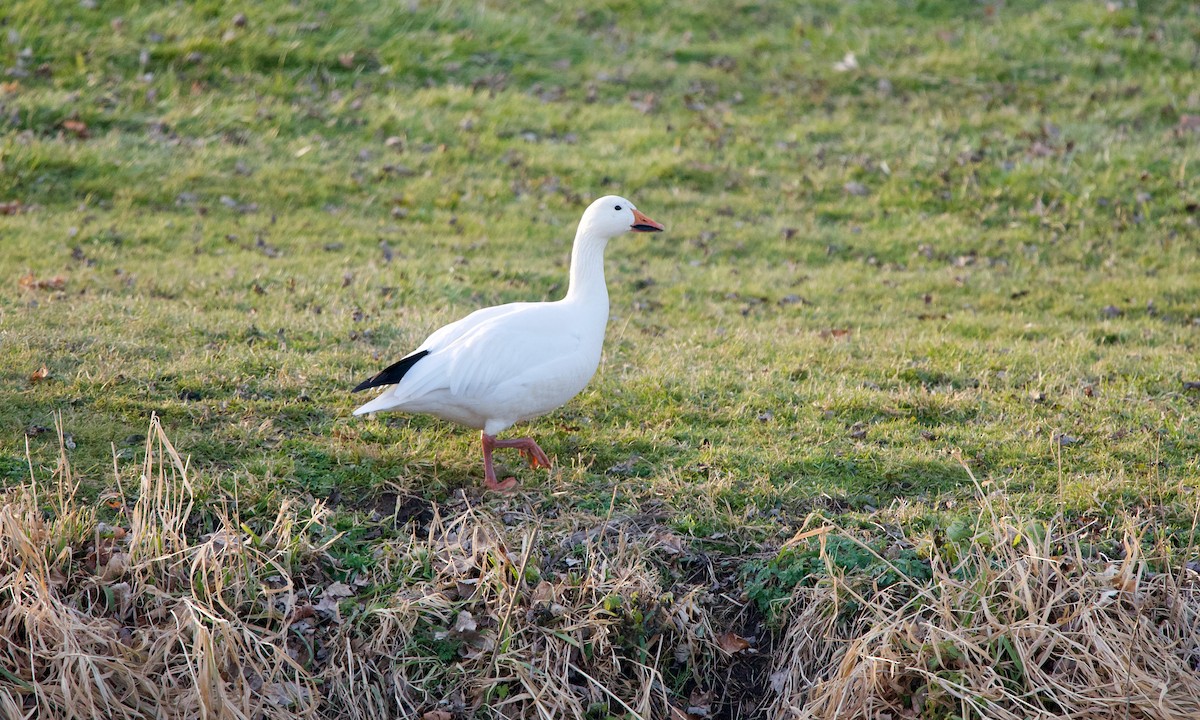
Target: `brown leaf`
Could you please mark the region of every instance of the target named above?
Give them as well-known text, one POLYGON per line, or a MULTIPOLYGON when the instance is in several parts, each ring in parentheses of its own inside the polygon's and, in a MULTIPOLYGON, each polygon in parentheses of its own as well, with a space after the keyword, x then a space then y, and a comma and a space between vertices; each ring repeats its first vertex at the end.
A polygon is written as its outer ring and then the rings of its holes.
POLYGON ((334 582, 325 588, 322 594, 322 597, 332 598, 337 599, 351 597, 355 595, 354 590, 344 583, 340 582, 334 582))
POLYGON ((664 529, 657 534, 658 547, 664 552, 671 555, 679 555, 683 553, 685 547, 683 539, 679 536, 664 529))
POLYGON ((340 610, 338 602, 336 598, 329 596, 324 596, 312 607, 316 611, 331 616, 334 621, 340 623, 340 610))
POLYGON ((60 290, 64 288, 66 284, 66 278, 62 276, 55 276, 51 278, 38 280, 32 272, 19 278, 18 282, 19 288, 30 290, 60 290))
POLYGON ((453 720, 453 714, 445 710, 434 710, 426 712, 422 716, 422 720, 453 720))
POLYGON ((31 384, 35 384, 47 379, 50 377, 50 373, 47 367, 44 365, 29 376, 29 380, 31 384))
POLYGON ((63 129, 73 134, 80 139, 85 139, 91 136, 87 124, 78 120, 66 120, 61 123, 63 129))
POLYGON ((837 328, 820 331, 820 336, 825 339, 846 337, 851 333, 851 329, 837 328))
POLYGON ((707 718, 711 713, 711 709, 713 694, 712 690, 704 691, 699 687, 695 687, 690 694, 688 702, 687 714, 694 717, 707 718))
POLYGON ((13 201, 0 202, 0 215, 18 215, 22 210, 22 203, 18 200, 11 200, 13 201))
POLYGON ((473 597, 478 588, 478 578, 468 578, 466 579, 456 579, 455 584, 455 589, 459 599, 468 599, 473 597))
POLYGON ((730 654, 735 654, 750 648, 750 643, 744 638, 731 631, 718 636, 716 640, 721 649, 730 654))
POLYGON ((554 594, 553 585, 547 581, 541 580, 531 593, 531 604, 548 603, 554 601, 554 594))
POLYGON ((355 53, 351 51, 338 55, 338 63, 344 68, 351 69, 354 65, 355 57, 355 53))

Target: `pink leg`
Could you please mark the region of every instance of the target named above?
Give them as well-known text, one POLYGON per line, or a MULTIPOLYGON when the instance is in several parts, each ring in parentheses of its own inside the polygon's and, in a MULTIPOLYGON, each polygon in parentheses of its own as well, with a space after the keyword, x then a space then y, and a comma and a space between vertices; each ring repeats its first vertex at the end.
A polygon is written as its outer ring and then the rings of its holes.
POLYGON ((494 449, 517 449, 528 461, 532 468, 551 467, 550 459, 532 438, 523 438, 499 440, 492 436, 485 433, 481 433, 485 475, 485 487, 491 490, 501 492, 510 490, 518 483, 514 477, 507 478, 502 482, 498 481, 495 474, 492 455, 494 449))

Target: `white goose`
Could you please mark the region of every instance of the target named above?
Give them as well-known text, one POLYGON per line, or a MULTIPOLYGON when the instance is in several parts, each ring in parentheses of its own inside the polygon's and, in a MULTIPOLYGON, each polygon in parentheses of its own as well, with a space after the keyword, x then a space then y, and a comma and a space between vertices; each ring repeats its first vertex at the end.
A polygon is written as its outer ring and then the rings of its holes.
POLYGON ((426 413, 481 430, 486 488, 505 491, 517 484, 514 477, 498 483, 491 458, 494 448, 514 448, 526 457, 533 468, 550 467, 549 458, 531 437, 497 440, 496 435, 520 421, 536 418, 563 405, 584 388, 598 367, 609 311, 602 256, 609 240, 626 232, 658 232, 665 228, 638 211, 628 199, 607 195, 590 204, 579 223, 572 250, 568 291, 562 300, 551 302, 519 302, 481 309, 432 333, 415 351, 354 388, 355 392, 373 387, 391 385, 384 393, 353 411, 355 415, 387 410, 426 413))

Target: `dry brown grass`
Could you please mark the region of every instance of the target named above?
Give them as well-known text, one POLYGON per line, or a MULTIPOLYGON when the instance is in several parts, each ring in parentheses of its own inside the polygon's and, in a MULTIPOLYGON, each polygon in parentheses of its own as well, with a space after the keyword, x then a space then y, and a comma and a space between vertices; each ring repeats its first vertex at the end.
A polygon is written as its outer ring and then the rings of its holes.
MULTIPOLYGON (((694 591, 678 598, 665 590, 645 556, 649 548, 608 520, 539 537, 534 523, 517 532, 467 505, 447 519, 436 513, 418 534, 378 542, 371 575, 355 577, 353 586, 330 581, 324 548, 313 543, 323 510, 285 502, 266 533, 256 534, 220 504, 206 499, 204 516, 217 525, 204 531, 197 522, 201 491, 156 419, 151 422, 133 501, 120 489, 110 500, 127 525, 100 523, 96 509, 77 500, 65 449, 51 483, 32 481, 9 492, 0 514, 0 631, 0 704, 6 717, 83 718, 462 717, 483 710, 497 717, 583 717, 601 707, 645 719, 670 713, 666 686, 658 668, 668 658, 700 669, 715 655, 712 629, 694 591), (354 597, 365 587, 396 587, 395 593, 364 599, 354 597), (541 580, 533 572, 554 563, 567 571, 541 580)), ((114 466, 119 488, 128 484, 121 467, 114 466)))
POLYGON ((1114 559, 1092 557, 1060 518, 1046 526, 1022 521, 982 497, 986 512, 969 541, 932 550, 933 583, 895 585, 875 594, 865 594, 842 580, 796 591, 793 617, 771 680, 778 697, 772 716, 815 719, 982 718, 1001 720, 1068 717, 1079 720, 1146 718, 1181 720, 1200 717, 1200 577, 1195 571, 1150 572, 1136 528, 1131 523, 1114 559), (852 601, 859 609, 847 618, 842 610, 852 601))
POLYGON ((667 579, 663 556, 679 553, 679 539, 631 518, 558 517, 551 528, 534 517, 499 517, 464 500, 377 544, 371 570, 333 582, 332 532, 322 525, 323 508, 284 502, 271 522, 248 527, 220 491, 200 483, 153 419, 141 464, 131 470, 114 464, 118 490, 109 500, 119 524, 100 523, 98 509, 77 499, 65 450, 52 479, 11 489, 0 511, 0 714, 14 718, 425 718, 665 718, 685 720, 737 715, 738 706, 770 718, 1200 718, 1200 585, 1194 571, 1152 572, 1132 525, 1116 560, 1096 558, 1060 523, 1032 527, 984 496, 985 517, 967 540, 932 547, 933 583, 905 581, 879 591, 831 570, 825 582, 795 591, 791 617, 776 642, 770 679, 749 659, 773 644, 759 637, 756 648, 727 630, 746 610, 737 598, 667 579), (759 687, 738 705, 729 695, 759 687))
POLYGON ((370 718, 397 712, 410 716, 433 707, 456 716, 471 715, 483 707, 500 717, 582 718, 591 706, 644 718, 666 715, 669 701, 659 667, 679 653, 691 655, 695 666, 713 655, 711 628, 694 592, 678 598, 663 590, 642 546, 627 542, 628 534, 614 532, 615 543, 606 543, 585 530, 565 536, 577 542, 563 562, 577 569, 558 579, 536 579, 529 574, 533 554, 563 549, 561 537, 541 543, 537 530, 524 530, 517 544, 509 544, 510 535, 491 518, 468 508, 451 519, 435 516, 424 536, 381 544, 375 582, 408 579, 384 606, 371 610, 364 620, 373 629, 343 643, 324 677, 333 692, 329 701, 345 717, 370 718), (431 642, 454 654, 453 663, 433 657, 405 657, 411 647, 431 642), (448 697, 439 697, 430 690, 457 687, 448 697), (428 635, 416 638, 422 626, 428 635))
POLYGON ((199 535, 190 525, 195 495, 185 464, 154 419, 148 433, 136 502, 128 509, 129 530, 98 523, 96 508, 77 501, 66 453, 62 452, 49 497, 37 479, 8 493, 0 513, 0 702, 6 718, 49 718, 287 718, 313 711, 316 701, 314 682, 287 654, 285 641, 296 591, 289 581, 292 558, 319 550, 305 543, 305 525, 319 521, 319 507, 303 514, 286 503, 267 534, 255 538, 226 514, 219 529, 199 535))

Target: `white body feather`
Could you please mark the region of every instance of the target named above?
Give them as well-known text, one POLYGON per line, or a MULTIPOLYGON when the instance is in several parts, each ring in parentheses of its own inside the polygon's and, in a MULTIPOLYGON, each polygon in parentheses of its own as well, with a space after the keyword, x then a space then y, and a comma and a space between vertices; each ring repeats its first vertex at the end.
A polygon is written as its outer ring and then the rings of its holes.
POLYGON ((543 303, 515 303, 482 309, 433 333, 415 352, 428 351, 428 355, 416 362, 399 383, 354 411, 355 415, 386 410, 427 413, 495 435, 519 421, 535 418, 562 406, 585 387, 599 365, 608 313, 607 296, 601 303, 582 304, 574 299, 543 303))
POLYGON ((585 387, 599 365, 609 308, 602 257, 608 240, 630 230, 663 229, 639 213, 626 199, 609 195, 594 202, 583 215, 573 244, 569 288, 565 299, 554 302, 522 302, 481 309, 431 334, 410 356, 428 351, 411 365, 395 385, 354 411, 355 415, 387 410, 427 413, 495 435, 519 421, 535 418, 562 406, 585 387))

